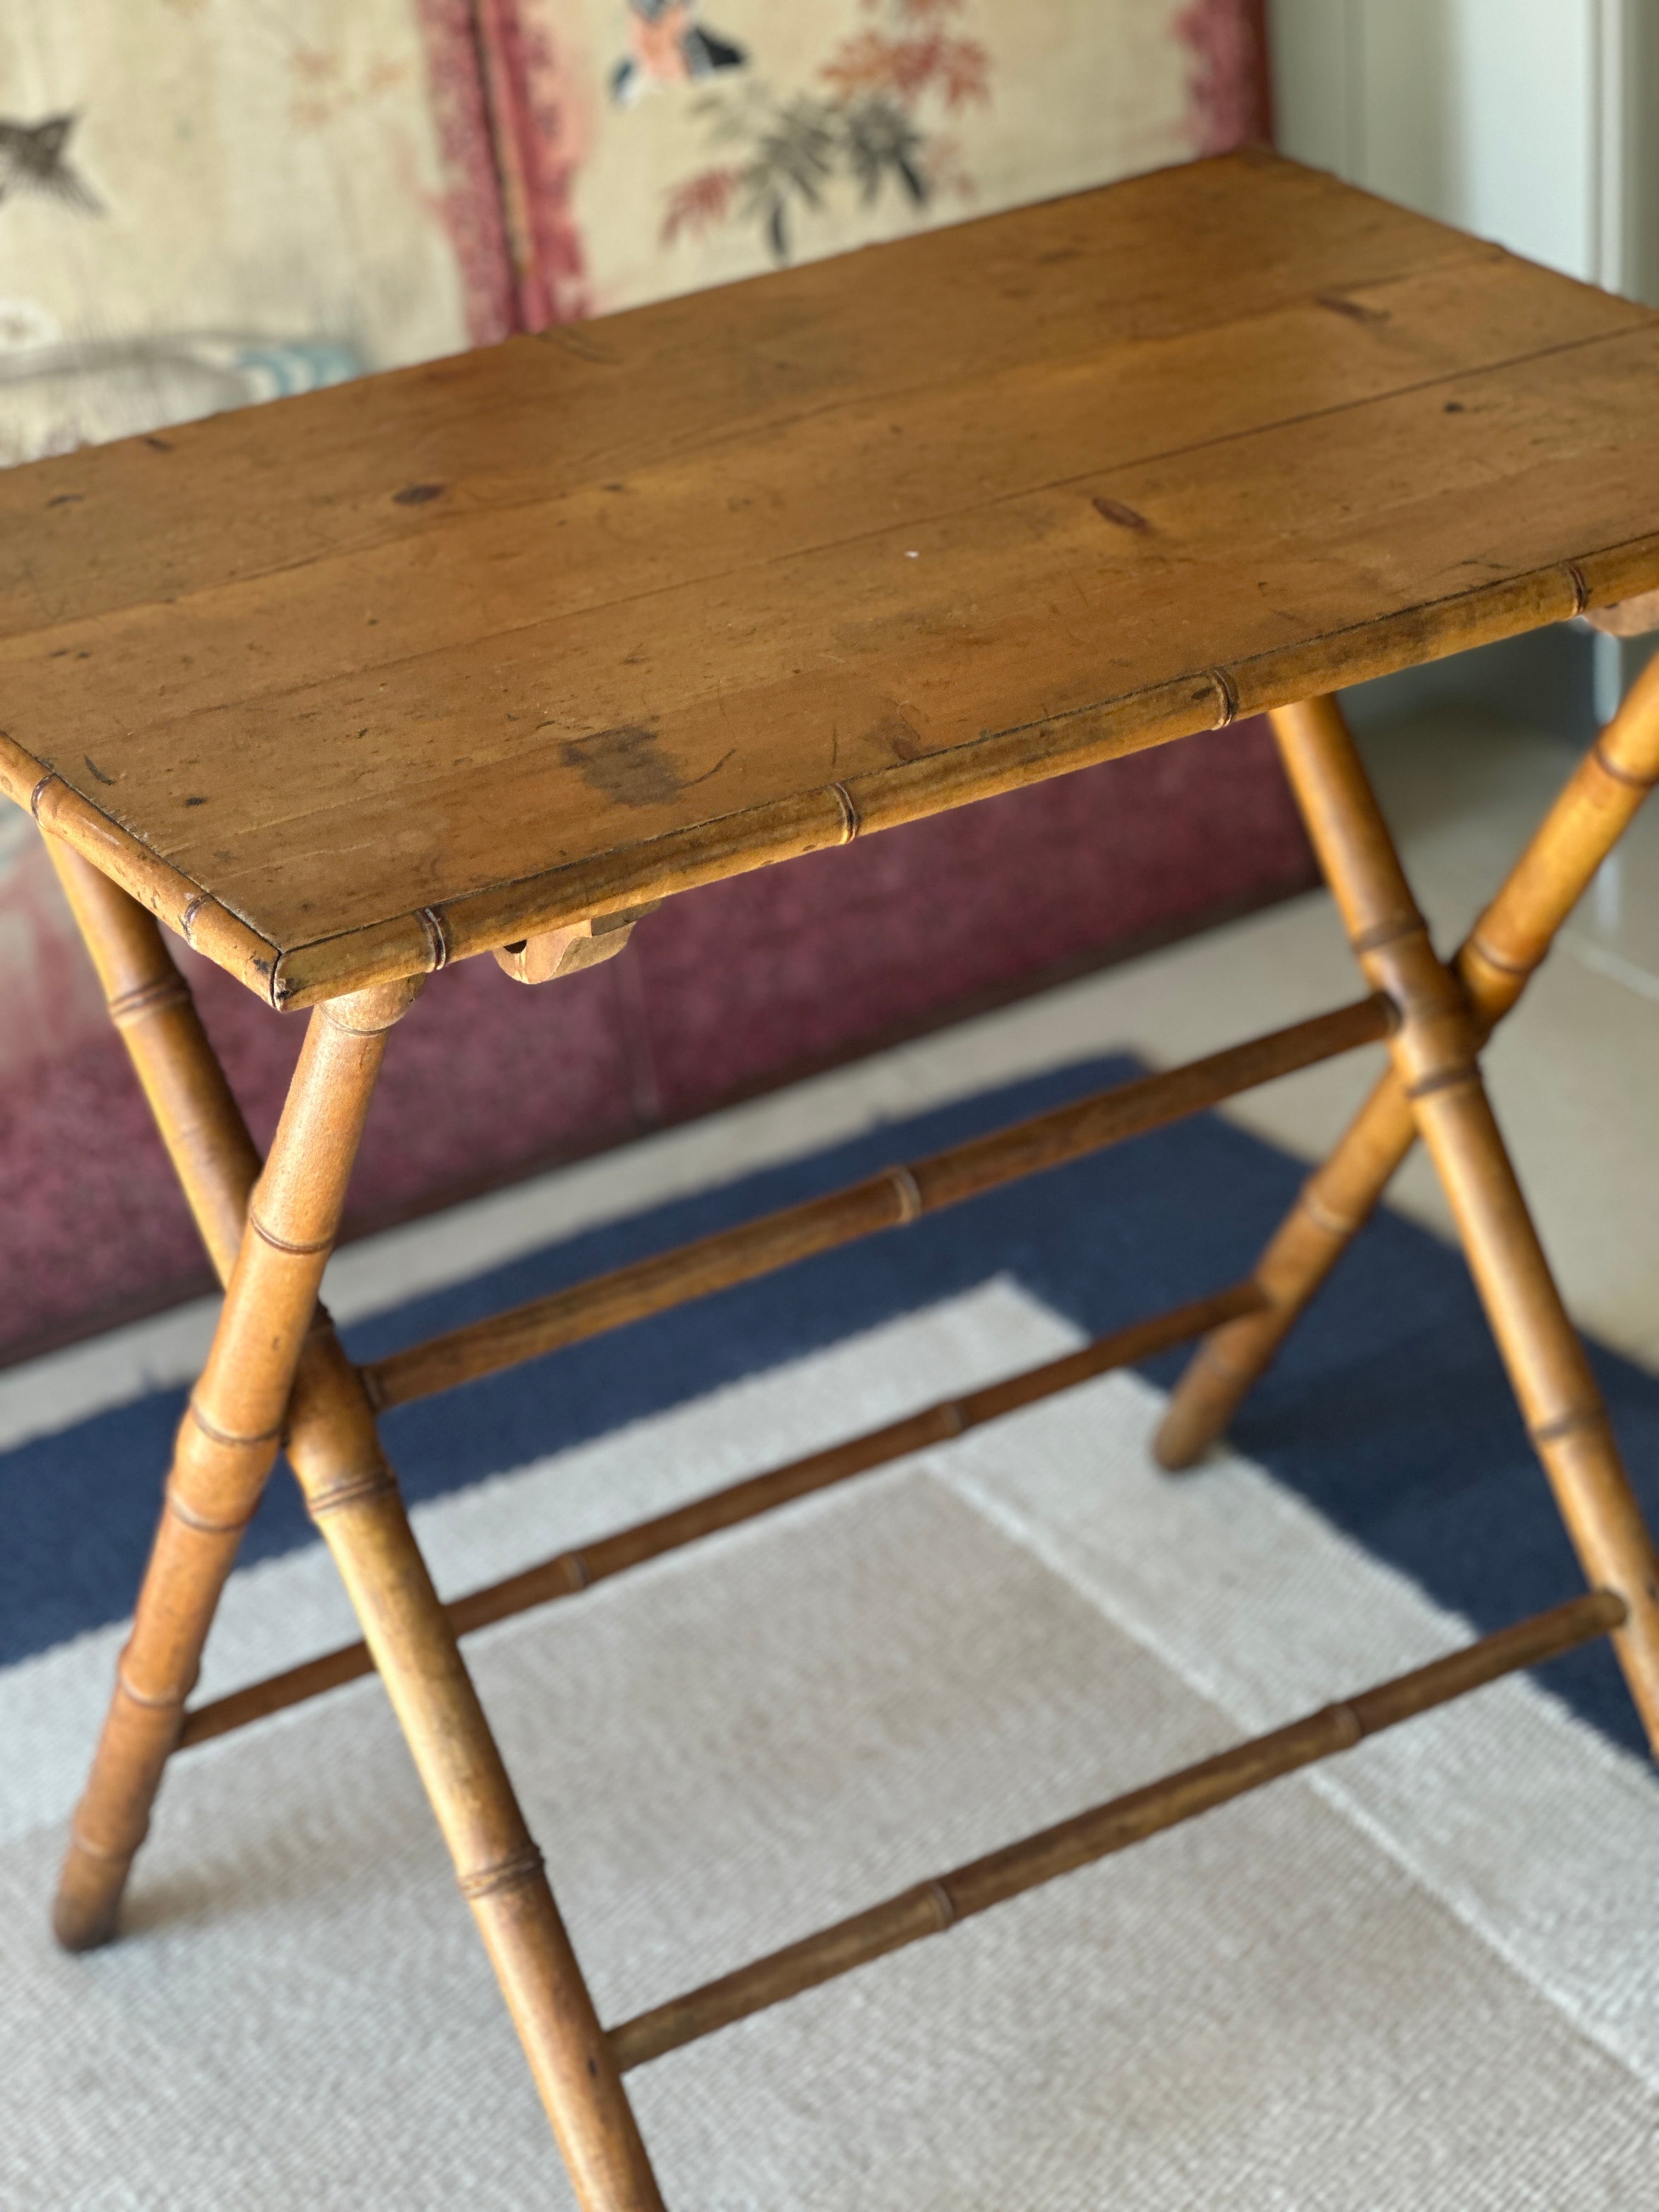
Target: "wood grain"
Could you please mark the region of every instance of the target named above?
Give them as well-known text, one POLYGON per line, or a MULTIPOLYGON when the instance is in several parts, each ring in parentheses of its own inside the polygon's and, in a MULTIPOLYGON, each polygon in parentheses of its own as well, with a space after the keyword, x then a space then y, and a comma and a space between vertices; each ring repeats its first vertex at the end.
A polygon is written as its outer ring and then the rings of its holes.
POLYGON ((550 336, 15 471, 0 484, 0 782, 26 802, 44 772, 119 836, 76 817, 52 827, 176 926, 189 904, 203 948, 276 1003, 294 1006, 557 928, 1396 666, 1649 590, 1659 578, 1659 320, 1273 156, 1210 161, 550 336))

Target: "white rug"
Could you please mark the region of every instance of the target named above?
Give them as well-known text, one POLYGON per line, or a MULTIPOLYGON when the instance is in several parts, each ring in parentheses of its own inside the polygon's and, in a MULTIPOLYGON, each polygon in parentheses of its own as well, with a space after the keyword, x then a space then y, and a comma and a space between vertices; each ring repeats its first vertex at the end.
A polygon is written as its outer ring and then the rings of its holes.
MULTIPOLYGON (((672 2211, 1156 2212, 1220 2204, 1327 2212, 1570 2212, 1654 2203, 1659 2095, 1659 1784, 1529 1684, 1512 1681, 639 2071, 629 2080, 672 2211)), ((1468 1632, 1239 1460, 1171 1483, 1146 1462, 1155 1394, 1118 1376, 473 1640, 468 1648, 605 2017, 617 2019, 930 1873, 1464 1640, 1468 1632)), ((112 1629, 0 1674, 0 2203, 21 2212, 511 2212, 570 2202, 544 2121, 377 1683, 371 1681, 180 1759, 169 1778, 118 1945, 81 1962, 55 1954, 45 1930, 54 1868, 121 1638, 112 1629)), ((451 1590, 1073 1342, 1070 1328, 1009 1284, 1002 1283, 421 1511, 440 1581, 451 1590)), ((236 1577, 213 1649, 206 1695, 350 1635, 326 1557, 315 1549, 236 1577)))

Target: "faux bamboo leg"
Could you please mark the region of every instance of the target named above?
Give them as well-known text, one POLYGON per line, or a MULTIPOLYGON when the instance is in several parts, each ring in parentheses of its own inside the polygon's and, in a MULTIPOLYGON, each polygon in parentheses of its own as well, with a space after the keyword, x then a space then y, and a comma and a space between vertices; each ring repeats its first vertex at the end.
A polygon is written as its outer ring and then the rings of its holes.
MULTIPOLYGON (((295 1374, 286 1443, 312 1513, 339 1565, 483 1936, 586 2212, 651 2212, 661 2203, 618 2074, 501 1762, 410 1528, 362 1386, 321 1308, 314 1309, 295 1374)), ((57 840, 46 842, 201 1232, 222 1277, 234 1268, 258 1156, 158 927, 148 912, 57 840)), ((173 1486, 139 1610, 158 1625, 142 1649, 136 1623, 92 1782, 78 1816, 56 1917, 59 1936, 75 1949, 106 1937, 179 1720, 240 1527, 224 1532, 210 1555, 189 1552, 176 1528, 178 1498, 173 1486), (131 1694, 146 1679, 177 1694, 131 1694)), ((408 1001, 409 986, 390 994, 392 1020, 408 1001)), ((350 1161, 335 1155, 342 1192, 350 1161)), ((350 1019, 352 1002, 342 1001, 334 1020, 350 1019)))
MULTIPOLYGON (((1171 1470, 1189 1467, 1218 1438, 1375 1206, 1415 1141, 1416 1127, 1396 1074, 1383 1077, 1328 1159, 1307 1180, 1295 1206, 1261 1255, 1253 1279, 1264 1297, 1264 1307, 1215 1331, 1199 1346, 1176 1388, 1153 1446, 1158 1461, 1171 1470)), ((1472 929, 1455 963, 1482 1036, 1510 1011, 1566 918, 1659 778, 1659 658, 1645 669, 1619 713, 1582 762, 1497 896, 1472 929)))
POLYGON ((160 1524, 92 1773, 75 1820, 54 1913, 55 1931, 69 1949, 87 1949, 112 1936, 129 1866, 146 1832, 151 1804, 176 1735, 219 1594, 276 1455, 292 1385, 388 1031, 412 998, 414 987, 398 983, 333 1001, 313 1014, 269 1163, 256 1185, 212 1347, 179 1430, 160 1524))
POLYGON ((1447 1194, 1475 1282, 1535 1446, 1589 1583, 1615 1591, 1628 1610, 1614 1643, 1650 1740, 1659 1754, 1659 1561, 1624 1472, 1597 1385, 1559 1297, 1487 1100, 1477 1061, 1480 1036, 1457 975, 1436 957, 1362 765, 1334 702, 1326 699, 1279 711, 1272 717, 1282 757, 1328 881, 1366 979, 1399 1006, 1401 1023, 1390 1044, 1396 1077, 1447 1194))
POLYGON ((58 838, 46 833, 43 841, 100 978, 112 1020, 120 1032, 191 1212, 222 1283, 228 1282, 241 1243, 247 1200, 260 1171, 259 1156, 203 1029, 189 989, 167 950, 161 928, 148 911, 58 838))
POLYGON ((325 1324, 312 1332, 301 1363, 289 1447, 311 1511, 332 1553, 441 1829, 514 2021, 584 2212, 661 2212, 661 2200, 612 2055, 508 1778, 386 1463, 362 1382, 325 1324))

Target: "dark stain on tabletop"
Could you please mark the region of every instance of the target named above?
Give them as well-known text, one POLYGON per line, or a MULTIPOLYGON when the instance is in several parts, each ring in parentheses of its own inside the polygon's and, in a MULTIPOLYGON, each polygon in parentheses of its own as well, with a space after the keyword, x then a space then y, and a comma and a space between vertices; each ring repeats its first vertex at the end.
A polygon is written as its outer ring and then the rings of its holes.
POLYGON ((115 776, 106 774, 94 761, 89 754, 83 754, 83 759, 88 770, 100 785, 112 787, 118 780, 115 776))
POLYGON ((563 763, 579 771, 586 783, 605 796, 630 808, 670 804, 686 786, 672 763, 664 752, 657 732, 641 726, 623 726, 562 743, 560 752, 563 763))
POLYGON ((430 502, 443 495, 446 488, 442 483, 416 483, 404 487, 392 495, 393 503, 406 506, 416 506, 430 502))

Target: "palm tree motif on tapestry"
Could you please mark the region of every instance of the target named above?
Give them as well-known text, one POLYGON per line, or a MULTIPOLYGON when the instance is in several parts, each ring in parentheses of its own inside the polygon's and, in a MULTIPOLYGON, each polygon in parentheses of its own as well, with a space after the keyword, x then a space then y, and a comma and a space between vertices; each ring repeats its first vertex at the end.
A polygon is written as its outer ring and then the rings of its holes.
POLYGON ((0 202, 27 191, 49 196, 85 214, 102 214, 102 204, 66 157, 66 147, 79 118, 73 112, 52 117, 32 125, 0 118, 0 202))
POLYGON ((979 41, 955 34, 950 20, 965 10, 969 0, 863 0, 866 9, 881 20, 842 41, 816 74, 819 88, 782 94, 757 79, 731 93, 712 93, 697 103, 715 147, 732 149, 727 159, 687 179, 668 193, 661 234, 665 246, 734 219, 759 222, 775 258, 787 262, 793 248, 792 220, 803 210, 822 209, 839 180, 851 183, 866 205, 873 205, 890 179, 913 209, 921 210, 947 188, 969 197, 973 188, 953 140, 926 125, 927 110, 949 115, 989 99, 990 58, 979 41))

